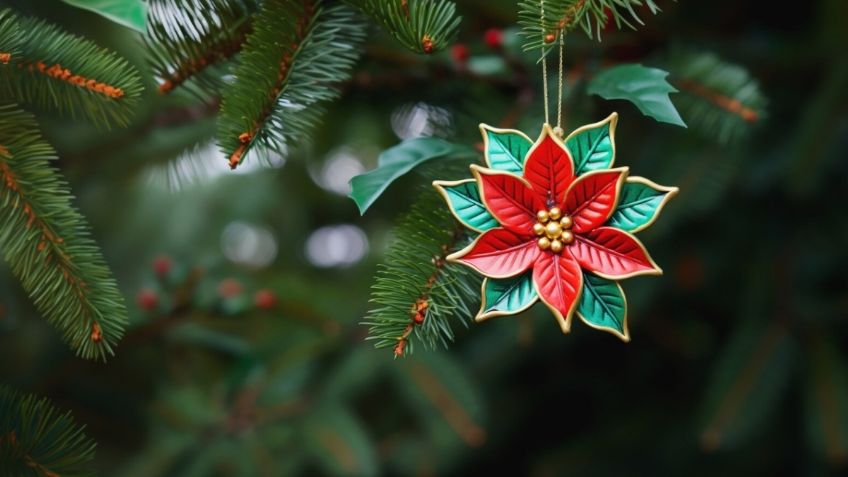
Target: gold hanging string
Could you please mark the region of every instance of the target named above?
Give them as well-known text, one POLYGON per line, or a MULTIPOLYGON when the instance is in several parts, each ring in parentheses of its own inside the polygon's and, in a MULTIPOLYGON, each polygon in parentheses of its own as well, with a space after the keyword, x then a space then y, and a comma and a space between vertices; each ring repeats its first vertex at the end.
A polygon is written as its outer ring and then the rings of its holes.
POLYGON ((564 28, 560 30, 559 41, 559 56, 558 89, 558 102, 557 125, 555 131, 560 138, 563 137, 564 132, 563 129, 563 120, 562 122, 563 115, 562 111, 563 105, 563 99, 564 67, 564 28))
POLYGON ((540 0, 541 12, 541 31, 543 44, 541 50, 541 57, 543 77, 543 93, 545 117, 545 123, 547 126, 550 122, 549 115, 548 80, 547 73, 547 64, 545 52, 546 35, 545 22, 544 0, 540 0))

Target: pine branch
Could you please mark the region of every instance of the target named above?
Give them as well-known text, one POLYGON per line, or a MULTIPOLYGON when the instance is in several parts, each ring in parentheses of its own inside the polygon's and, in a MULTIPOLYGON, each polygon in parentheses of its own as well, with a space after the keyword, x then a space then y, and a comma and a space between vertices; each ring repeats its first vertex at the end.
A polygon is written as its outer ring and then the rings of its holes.
POLYGON ((251 30, 251 16, 259 6, 256 0, 154 0, 149 3, 148 32, 145 38, 149 61, 159 82, 158 92, 166 95, 188 82, 193 83, 196 95, 216 95, 220 91, 227 64, 241 49, 251 30))
POLYGON ((611 19, 618 29, 624 26, 635 29, 634 23, 644 24, 634 9, 647 6, 654 15, 660 11, 654 0, 544 0, 544 4, 539 0, 521 0, 519 4, 519 23, 522 27, 521 34, 527 39, 523 49, 528 51, 542 48, 555 42, 562 32, 566 32, 579 25, 589 38, 601 40, 601 31, 611 19))
POLYGON ((752 126, 764 117, 767 100, 762 94, 758 83, 744 68, 724 61, 714 54, 678 49, 672 52, 668 61, 668 69, 674 74, 672 82, 681 91, 675 98, 675 103, 691 127, 696 129, 708 136, 715 137, 722 143, 729 143, 742 138, 752 130, 752 126))
POLYGON ((50 162, 55 159, 55 151, 41 138, 34 116, 22 111, 14 104, 0 105, 0 247, 6 260, 41 313, 60 330, 65 341, 82 357, 106 359, 121 336, 127 321, 127 315, 123 300, 96 244, 91 240, 89 230, 79 212, 73 208, 67 186, 50 162))
POLYGON ((14 44, 16 40, 8 35, 15 29, 8 27, 10 23, 16 25, 20 44, 20 54, 11 55, 7 63, 0 62, 0 93, 8 100, 32 103, 43 108, 52 108, 76 118, 81 116, 104 128, 115 122, 122 126, 127 124, 131 111, 138 102, 142 89, 140 77, 137 71, 123 58, 84 39, 61 31, 58 27, 37 19, 20 17, 8 10, 3 10, 0 19, 0 45, 14 44))
POLYGON ((466 267, 446 262, 445 257, 469 240, 462 228, 454 219, 436 192, 428 189, 416 201, 409 212, 399 222, 394 231, 395 240, 388 252, 384 263, 380 265, 372 291, 371 302, 377 304, 363 324, 370 326, 368 339, 376 341, 376 348, 392 347, 396 356, 404 356, 414 351, 413 337, 427 348, 433 349, 439 345, 446 346, 454 337, 449 319, 458 315, 463 321, 474 315, 471 305, 478 299, 480 282, 466 267))
POLYGON ((455 36, 461 19, 456 14, 456 7, 453 2, 445 0, 346 0, 350 4, 358 8, 376 22, 383 26, 395 39, 408 49, 417 53, 430 54, 441 50, 448 46, 455 36))
POLYGON ((95 443, 84 434, 84 429, 74 422, 69 412, 63 414, 49 403, 46 399, 40 399, 32 395, 24 395, 0 385, 0 468, 5 476, 20 476, 53 477, 68 476, 83 477, 96 475, 91 464, 95 451, 95 443))
POLYGON ((351 68, 359 57, 359 46, 364 38, 364 26, 350 9, 343 6, 321 7, 320 1, 304 0, 267 0, 254 20, 254 31, 249 35, 234 73, 235 81, 224 90, 218 124, 217 138, 219 145, 228 157, 231 169, 237 167, 248 152, 257 147, 283 154, 290 142, 303 137, 318 121, 323 110, 321 103, 338 98, 337 84, 349 78, 351 68))

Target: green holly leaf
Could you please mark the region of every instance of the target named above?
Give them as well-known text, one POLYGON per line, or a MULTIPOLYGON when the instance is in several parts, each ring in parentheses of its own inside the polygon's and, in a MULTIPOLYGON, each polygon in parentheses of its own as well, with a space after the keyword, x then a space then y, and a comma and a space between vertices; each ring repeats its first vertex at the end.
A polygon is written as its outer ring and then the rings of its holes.
POLYGON ((607 69, 591 80, 587 90, 588 94, 595 94, 607 99, 623 99, 631 102, 644 114, 658 121, 683 127, 687 127, 669 98, 669 94, 678 91, 665 80, 669 73, 661 69, 646 67, 639 64, 626 64, 607 69))
POLYGON ((575 174, 580 175, 586 172, 603 169, 608 169, 612 167, 615 156, 615 149, 614 136, 618 118, 617 113, 613 113, 607 118, 600 122, 580 127, 569 135, 566 139, 566 145, 571 153, 575 166, 575 174))
POLYGON ((349 196, 357 205, 361 214, 364 214, 367 210, 394 181, 424 162, 447 157, 474 157, 475 151, 467 146, 457 145, 438 138, 429 137, 408 140, 384 151, 378 158, 378 167, 371 171, 354 177, 350 180, 351 190, 349 196))
POLYGON ((675 187, 667 187, 658 185, 647 179, 640 177, 628 177, 621 190, 617 207, 606 224, 633 233, 640 231, 648 227, 655 221, 663 207, 679 190, 675 187))
POLYGON ((451 182, 445 181, 435 181, 433 184, 446 200, 454 216, 467 227, 479 232, 483 232, 498 227, 499 223, 490 213, 481 200, 477 183, 473 178, 460 181, 451 182))
POLYGON ((599 277, 591 273, 584 272, 583 288, 576 312, 582 321, 591 327, 613 333, 624 341, 630 341, 626 317, 626 301, 623 291, 618 282, 599 277))
POLYGON ((94 12, 114 22, 138 31, 142 33, 146 33, 147 4, 141 0, 62 0, 66 3, 73 6, 94 12))
POLYGON ((522 173, 525 159, 534 142, 522 132, 515 130, 493 128, 482 123, 480 127, 484 141, 484 148, 487 164, 493 169, 510 172, 522 173))
POLYGON ((522 275, 505 279, 485 278, 483 284, 483 298, 480 310, 476 318, 478 322, 492 317, 516 314, 529 308, 538 299, 532 280, 532 271, 522 275))

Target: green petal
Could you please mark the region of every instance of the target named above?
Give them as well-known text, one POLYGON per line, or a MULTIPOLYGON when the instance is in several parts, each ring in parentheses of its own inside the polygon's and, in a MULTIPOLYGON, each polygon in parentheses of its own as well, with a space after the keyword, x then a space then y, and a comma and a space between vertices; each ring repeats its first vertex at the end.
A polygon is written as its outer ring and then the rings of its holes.
POLYGON ((481 130, 484 136, 485 150, 485 154, 488 165, 493 169, 504 171, 522 173, 524 164, 526 156, 533 144, 529 138, 519 131, 494 129, 486 125, 481 125, 481 130))
POLYGON ((447 182, 437 181, 433 183, 446 199, 451 210, 457 219, 467 227, 480 232, 484 232, 499 226, 498 221, 491 215, 482 202, 476 181, 471 179, 455 182, 447 182))
POLYGON ((638 232, 652 224, 667 201, 676 193, 677 189, 660 186, 646 179, 639 177, 630 177, 623 185, 620 193, 618 206, 606 224, 630 232, 638 232))
POLYGON ((478 321, 492 316, 516 314, 530 307, 537 300, 537 294, 533 286, 532 277, 532 270, 522 275, 506 279, 485 278, 483 286, 483 302, 477 317, 478 321))
POLYGON ((584 126, 573 132, 566 140, 566 145, 571 153, 575 166, 575 174, 579 175, 591 171, 603 169, 608 169, 613 165, 615 153, 614 134, 618 116, 614 113, 601 122, 584 126))
POLYGON ((612 332, 624 340, 629 342, 629 334, 626 321, 626 301, 620 285, 615 281, 605 279, 584 271, 583 289, 577 310, 578 314, 585 323, 592 327, 612 332))

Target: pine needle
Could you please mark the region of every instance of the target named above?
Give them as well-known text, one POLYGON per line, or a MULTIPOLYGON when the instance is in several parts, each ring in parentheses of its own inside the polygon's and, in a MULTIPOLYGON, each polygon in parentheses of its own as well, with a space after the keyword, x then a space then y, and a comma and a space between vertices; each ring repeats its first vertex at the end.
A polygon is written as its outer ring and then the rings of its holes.
POLYGON ((14 274, 18 277, 38 309, 62 334, 65 341, 82 357, 103 359, 113 353, 113 348, 122 335, 127 322, 127 314, 122 297, 98 248, 90 237, 89 229, 83 218, 73 206, 67 185, 50 162, 56 159, 55 150, 41 137, 35 118, 12 104, 0 105, 0 249, 14 274))

